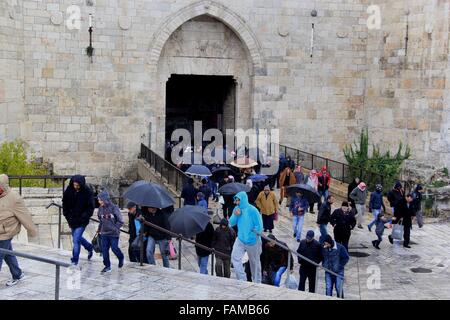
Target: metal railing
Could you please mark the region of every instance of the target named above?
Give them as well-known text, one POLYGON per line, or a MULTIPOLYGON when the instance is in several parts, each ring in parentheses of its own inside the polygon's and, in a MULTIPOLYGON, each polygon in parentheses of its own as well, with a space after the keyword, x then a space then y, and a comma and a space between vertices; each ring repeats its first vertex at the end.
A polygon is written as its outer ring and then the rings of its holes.
POLYGON ((3 255, 7 255, 19 257, 37 261, 44 263, 51 264, 55 265, 56 268, 55 273, 55 300, 59 300, 60 282, 60 267, 64 267, 68 268, 72 265, 71 264, 54 260, 37 256, 26 253, 4 249, 0 247, 0 251, 3 255))
POLYGON ((181 192, 183 187, 187 182, 189 178, 183 171, 178 168, 167 161, 145 145, 141 144, 140 158, 145 160, 158 174, 159 172, 160 177, 166 179, 167 183, 175 187, 175 191, 181 192))
MULTIPOLYGON (((290 156, 298 165, 300 162, 303 167, 309 170, 320 168, 326 166, 332 178, 345 183, 350 184, 355 177, 359 177, 361 181, 373 181, 373 184, 379 183, 389 189, 393 186, 385 186, 386 177, 382 174, 361 168, 348 165, 348 164, 317 155, 284 145, 272 143, 269 146, 269 154, 273 155, 277 147, 279 151, 279 154, 284 153, 285 156, 290 156)), ((399 179, 394 179, 401 182, 406 192, 409 192, 413 190, 415 183, 411 181, 407 181, 399 179)))
MULTIPOLYGON (((298 252, 291 249, 287 246, 283 244, 276 240, 274 240, 257 231, 253 230, 254 233, 264 239, 270 242, 274 242, 277 246, 285 250, 289 251, 289 252, 313 265, 317 268, 320 268, 333 275, 337 277, 342 279, 342 284, 340 288, 339 296, 343 298, 343 288, 345 277, 326 268, 319 264, 300 254, 298 252)), ((288 268, 289 270, 291 256, 292 255, 288 254, 288 268)), ((316 288, 315 292, 317 292, 317 281, 314 283, 316 284, 316 288)), ((317 276, 317 271, 316 274, 317 276)))
MULTIPOLYGON (((207 251, 211 253, 211 275, 214 275, 214 259, 215 255, 220 256, 224 258, 231 259, 231 257, 224 253, 208 247, 198 243, 188 238, 183 236, 182 234, 178 234, 154 224, 144 220, 142 223, 147 226, 154 228, 160 231, 165 233, 173 238, 177 238, 178 242, 178 269, 181 270, 182 266, 182 240, 192 244, 197 247, 207 251)), ((140 232, 141 244, 141 265, 143 265, 143 232, 140 232)))
POLYGON ((11 175, 10 177, 9 175, 10 186, 12 181, 17 180, 19 181, 19 194, 22 195, 23 188, 25 187, 24 184, 27 184, 23 181, 26 180, 43 180, 43 188, 47 188, 48 184, 46 183, 49 181, 54 181, 52 182, 58 181, 61 185, 62 189, 62 193, 64 193, 65 185, 66 180, 71 178, 73 176, 63 175, 39 175, 35 176, 25 175, 11 175))

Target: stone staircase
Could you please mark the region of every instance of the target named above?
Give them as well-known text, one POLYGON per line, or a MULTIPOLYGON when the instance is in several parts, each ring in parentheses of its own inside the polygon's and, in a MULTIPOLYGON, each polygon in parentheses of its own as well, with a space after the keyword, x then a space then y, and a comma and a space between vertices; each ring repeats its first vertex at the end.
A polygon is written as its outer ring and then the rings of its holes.
MULTIPOLYGON (((220 300, 327 300, 332 298, 321 295, 311 294, 285 288, 279 288, 267 285, 209 276, 183 270, 170 269, 148 265, 141 266, 137 263, 126 263, 122 269, 117 269, 117 259, 112 255, 112 272, 101 276, 100 271, 103 267, 100 257, 94 256, 91 261, 87 261, 85 256, 81 256, 80 263, 81 270, 72 268, 61 270, 60 289, 60 299, 67 300, 202 300, 208 299, 220 300)), ((54 300, 55 266, 27 259, 18 258, 20 265, 27 277, 16 286, 9 288, 5 286, 0 286, 0 300, 54 300)), ((67 261, 71 255, 71 252, 47 247, 28 243, 30 244, 14 244, 15 250, 26 253, 61 261, 67 261)), ((10 275, 3 271, 0 275, 0 281, 5 282, 10 275)))

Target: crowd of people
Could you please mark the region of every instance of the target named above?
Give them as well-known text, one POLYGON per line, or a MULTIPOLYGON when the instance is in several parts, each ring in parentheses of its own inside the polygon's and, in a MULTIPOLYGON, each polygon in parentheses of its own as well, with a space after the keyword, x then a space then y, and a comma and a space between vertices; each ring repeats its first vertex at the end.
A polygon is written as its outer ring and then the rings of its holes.
MULTIPOLYGON (((215 229, 211 222, 194 239, 198 243, 223 253, 227 256, 216 256, 215 272, 217 276, 230 278, 232 267, 238 279, 280 286, 281 279, 285 271, 293 269, 293 258, 285 243, 278 240, 273 233, 278 216, 285 200, 292 220, 293 236, 299 244, 297 250, 300 267, 298 289, 304 291, 308 280, 310 292, 315 292, 317 266, 321 263, 325 269, 326 294, 331 296, 334 287, 338 296, 343 298, 343 282, 345 266, 349 260, 349 243, 352 231, 356 227, 363 229, 366 205, 374 217, 367 226, 370 233, 374 227, 377 238, 371 242, 379 250, 386 227, 401 223, 404 228, 404 248, 410 248, 410 232, 415 215, 421 217, 422 186, 418 185, 413 193, 405 195, 401 183, 397 182, 386 196, 393 213, 393 218, 387 219, 382 185, 377 184, 367 204, 368 191, 366 184, 357 178, 348 187, 348 201, 343 201, 339 208, 332 210, 335 199, 329 192, 332 178, 325 166, 320 171, 310 170, 308 174, 289 157, 280 159, 280 170, 266 181, 253 183, 250 177, 255 174, 254 170, 242 170, 239 174, 239 180, 250 187, 250 191, 222 197, 216 192, 220 187, 236 181, 236 175, 226 175, 218 181, 206 178, 199 180, 189 179, 181 193, 185 205, 203 206, 207 211, 211 201, 222 202, 223 218, 215 229), (302 239, 302 231, 306 213, 314 213, 315 203, 307 200, 301 189, 296 189, 295 193, 288 193, 288 187, 295 184, 308 185, 320 195, 316 222, 319 228, 320 234, 317 241, 313 230, 309 230, 302 239), (280 188, 280 198, 274 193, 275 183, 280 188), (332 225, 334 238, 328 232, 328 224, 332 225), (247 263, 242 263, 245 255, 248 259, 247 263)), ((155 248, 158 243, 164 267, 170 268, 171 235, 144 224, 145 220, 170 231, 168 217, 169 213, 159 208, 141 207, 131 201, 127 205, 128 213, 129 245, 128 252, 129 260, 133 262, 140 261, 142 252, 138 238, 142 235, 144 246, 144 260, 150 264, 155 264, 155 248)), ((71 261, 74 266, 78 266, 81 248, 86 249, 88 261, 93 257, 94 245, 82 236, 96 208, 94 195, 82 175, 74 175, 63 195, 63 214, 72 232, 73 247, 71 261)), ((125 224, 119 207, 112 202, 107 191, 102 191, 97 197, 99 208, 97 214, 99 222, 97 233, 100 241, 104 267, 101 274, 111 272, 110 250, 118 258, 118 268, 123 268, 125 257, 119 247, 120 229, 125 224)), ((0 200, 3 206, 11 206, 11 216, 5 217, 2 210, 0 218, 2 225, 7 225, 9 229, 0 235, 0 248, 12 249, 11 240, 19 231, 22 223, 31 234, 35 234, 35 228, 20 196, 9 189, 7 176, 0 175, 0 200)), ((23 276, 14 256, 0 256, 0 267, 3 258, 10 268, 13 278, 7 285, 15 285, 23 276)), ((208 260, 211 251, 196 247, 200 273, 207 274, 208 260)), ((390 234, 388 238, 391 244, 394 240, 390 234)))

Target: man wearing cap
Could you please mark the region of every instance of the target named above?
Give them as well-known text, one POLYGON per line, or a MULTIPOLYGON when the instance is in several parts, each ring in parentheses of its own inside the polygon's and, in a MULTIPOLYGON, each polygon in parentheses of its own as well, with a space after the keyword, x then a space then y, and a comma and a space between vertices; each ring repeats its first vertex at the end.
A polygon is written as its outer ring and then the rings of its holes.
POLYGON ((264 231, 265 232, 269 231, 271 234, 274 227, 274 218, 275 214, 278 210, 278 204, 275 193, 271 191, 268 185, 264 187, 264 191, 260 192, 256 200, 256 205, 261 212, 262 216, 264 231))
MULTIPOLYGON (((141 223, 138 219, 142 214, 141 210, 138 208, 136 203, 130 201, 127 205, 128 212, 129 230, 129 236, 130 234, 128 251, 130 262, 140 262, 140 251, 132 248, 132 244, 134 240, 138 237, 140 233, 141 223)), ((145 256, 143 261, 146 261, 145 256)), ((144 246, 145 249, 145 243, 144 246)))
POLYGON ((235 195, 234 199, 236 207, 234 208, 233 213, 229 221, 229 225, 232 227, 237 226, 238 230, 237 238, 234 244, 231 256, 237 279, 245 281, 247 277, 241 260, 247 251, 252 277, 252 281, 256 283, 261 283, 262 274, 261 269, 261 262, 260 258, 262 250, 261 238, 259 235, 263 230, 261 214, 259 212, 255 207, 249 204, 247 194, 244 192, 240 192, 235 195))
POLYGON ((344 269, 350 258, 346 249, 340 244, 333 240, 331 236, 327 235, 324 241, 322 252, 323 258, 323 267, 339 275, 339 276, 334 275, 327 271, 325 272, 326 290, 326 296, 333 296, 333 288, 336 288, 337 296, 344 299, 343 289, 344 279, 344 269))
MULTIPOLYGON (((9 177, 2 173, 0 176, 0 248, 8 250, 13 250, 11 242, 14 237, 15 236, 20 233, 22 224, 25 228, 31 238, 37 236, 37 229, 33 222, 29 212, 22 197, 16 192, 12 191, 9 185, 9 177)), ((0 254, 0 270, 4 259, 9 268, 12 276, 12 279, 6 282, 6 286, 15 286, 24 276, 24 272, 20 269, 16 256, 0 254)))
MULTIPOLYGON (((310 230, 307 233, 306 238, 300 242, 297 252, 304 257, 318 264, 322 261, 322 247, 318 241, 314 239, 314 231, 310 230)), ((308 280, 310 293, 315 293, 316 281, 316 273, 317 267, 306 260, 298 256, 298 262, 300 265, 300 278, 298 290, 305 291, 306 280, 308 280)))
POLYGON ((330 218, 330 223, 334 228, 334 233, 335 241, 341 244, 348 250, 349 240, 351 236, 351 232, 354 228, 356 224, 356 220, 354 215, 353 210, 350 210, 348 202, 344 201, 341 206, 341 208, 336 209, 333 213, 330 218))
POLYGON ((355 201, 356 208, 358 213, 357 218, 358 228, 363 229, 363 228, 362 224, 364 220, 365 206, 367 195, 367 190, 366 185, 364 182, 360 182, 358 186, 351 192, 350 197, 352 199, 355 201))

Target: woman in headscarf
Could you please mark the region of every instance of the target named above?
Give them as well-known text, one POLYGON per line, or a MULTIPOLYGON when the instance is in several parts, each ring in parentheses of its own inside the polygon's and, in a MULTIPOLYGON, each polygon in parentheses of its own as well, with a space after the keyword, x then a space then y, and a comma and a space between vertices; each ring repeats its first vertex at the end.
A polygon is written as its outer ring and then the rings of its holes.
MULTIPOLYGON (((318 189, 318 182, 317 171, 314 169, 310 171, 307 182, 307 185, 311 186, 313 189, 317 191, 318 189)), ((313 202, 311 203, 310 204, 310 213, 314 213, 314 202, 313 202)), ((318 205, 318 210, 319 208, 319 203, 318 205)))

